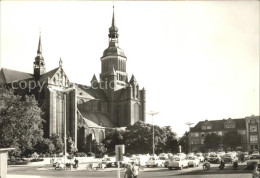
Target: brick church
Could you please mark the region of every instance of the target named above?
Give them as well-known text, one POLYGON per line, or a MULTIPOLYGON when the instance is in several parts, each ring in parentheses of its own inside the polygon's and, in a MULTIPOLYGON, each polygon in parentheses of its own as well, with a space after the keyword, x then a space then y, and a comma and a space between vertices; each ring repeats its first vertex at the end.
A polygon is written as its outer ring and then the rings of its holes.
POLYGON ((90 151, 90 142, 95 139, 97 142, 101 142, 105 137, 105 131, 112 128, 129 126, 138 121, 145 121, 146 92, 144 88, 140 89, 136 79, 133 74, 128 80, 128 75, 126 71, 126 66, 127 58, 122 50, 118 45, 118 29, 115 25, 114 13, 113 11, 112 24, 109 30, 109 47, 105 49, 101 58, 101 72, 98 80, 95 75, 92 77, 91 86, 82 85, 71 82, 62 67, 62 60, 60 59, 58 67, 48 72, 45 71, 45 61, 42 52, 41 36, 39 39, 37 54, 34 61, 34 69, 33 74, 2 68, 0 72, 0 82, 10 85, 15 89, 15 92, 21 95, 30 94, 34 94, 41 108, 44 113, 43 117, 46 121, 44 125, 44 133, 47 138, 51 133, 56 133, 64 138, 64 133, 72 138, 75 142, 79 151, 90 151), (30 87, 33 83, 37 84, 34 88, 30 87))

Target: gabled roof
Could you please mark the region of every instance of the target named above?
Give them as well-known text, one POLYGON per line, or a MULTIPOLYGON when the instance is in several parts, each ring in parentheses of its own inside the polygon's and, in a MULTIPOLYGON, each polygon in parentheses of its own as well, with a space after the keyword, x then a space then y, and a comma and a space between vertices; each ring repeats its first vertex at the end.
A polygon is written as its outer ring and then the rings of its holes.
POLYGON ((103 127, 95 123, 90 120, 87 119, 83 117, 83 119, 87 125, 89 127, 91 127, 94 128, 92 127, 97 128, 103 128, 103 127))
MULTIPOLYGON (((215 131, 224 130, 224 124, 228 121, 225 119, 221 120, 210 120, 206 122, 210 122, 208 123, 212 124, 212 129, 208 130, 202 130, 201 127, 203 125, 205 121, 201 121, 194 126, 195 127, 190 128, 190 129, 192 132, 197 131, 215 131)), ((246 125, 245 120, 244 118, 240 118, 238 119, 231 119, 236 123, 236 127, 234 129, 246 129, 246 125)), ((228 129, 228 130, 232 130, 233 129, 228 129)))
POLYGON ((87 120, 85 120, 89 127, 98 127, 96 126, 101 127, 115 127, 115 125, 110 119, 108 115, 103 113, 95 112, 84 111, 80 111, 81 115, 87 120))
POLYGON ((86 95, 90 96, 90 98, 104 100, 106 101, 107 99, 107 97, 105 93, 102 89, 95 89, 91 87, 84 85, 78 84, 76 84, 74 85, 82 91, 85 92, 86 95))
POLYGON ((28 79, 32 79, 34 78, 33 74, 31 74, 24 72, 14 70, 3 68, 2 68, 0 72, 0 82, 6 83, 10 83, 14 81, 18 81, 28 79))
POLYGON ((48 78, 52 78, 54 75, 59 69, 59 68, 60 67, 56 68, 48 72, 43 74, 42 76, 41 74, 39 81, 42 82, 48 79, 48 78))

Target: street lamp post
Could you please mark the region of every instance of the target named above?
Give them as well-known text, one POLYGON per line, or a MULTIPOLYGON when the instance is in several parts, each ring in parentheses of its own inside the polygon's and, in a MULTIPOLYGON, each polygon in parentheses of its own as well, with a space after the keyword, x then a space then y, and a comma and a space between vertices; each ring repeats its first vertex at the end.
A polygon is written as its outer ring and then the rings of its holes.
POLYGON ((67 140, 66 135, 66 131, 67 133, 66 128, 66 94, 67 94, 75 88, 69 88, 67 89, 66 89, 62 91, 63 95, 64 105, 64 111, 63 109, 64 115, 63 114, 64 118, 64 165, 66 165, 66 155, 67 149, 66 138, 67 140))
POLYGON ((66 153, 67 151, 66 148, 67 150, 66 145, 67 145, 66 142, 66 92, 64 95, 64 163, 66 166, 66 153))
POLYGON ((189 126, 189 130, 188 139, 188 144, 189 150, 188 148, 189 152, 191 152, 191 148, 190 139, 190 133, 191 135, 190 130, 190 126, 194 124, 195 123, 186 122, 188 123, 184 123, 189 126))
POLYGON ((154 154, 154 130, 153 117, 155 115, 160 113, 158 112, 149 111, 151 112, 147 113, 148 114, 152 116, 152 120, 153 130, 153 147, 152 145, 153 151, 153 156, 154 154))

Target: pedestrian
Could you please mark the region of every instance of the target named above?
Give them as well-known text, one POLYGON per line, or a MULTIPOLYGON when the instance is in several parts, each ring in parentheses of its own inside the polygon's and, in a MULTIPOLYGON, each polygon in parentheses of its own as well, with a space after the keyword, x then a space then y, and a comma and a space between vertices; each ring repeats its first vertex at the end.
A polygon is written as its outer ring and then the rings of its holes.
POLYGON ((130 164, 128 164, 126 170, 124 177, 125 178, 133 178, 133 174, 132 167, 130 164))
POLYGON ((133 168, 132 166, 133 177, 136 178, 138 177, 140 169, 138 165, 137 164, 137 163, 132 162, 133 168))
POLYGON ((79 161, 75 158, 74 163, 75 161, 75 166, 78 167, 78 165, 79 161))
POLYGON ((244 153, 241 153, 241 157, 240 155, 241 159, 242 164, 244 161, 244 153))

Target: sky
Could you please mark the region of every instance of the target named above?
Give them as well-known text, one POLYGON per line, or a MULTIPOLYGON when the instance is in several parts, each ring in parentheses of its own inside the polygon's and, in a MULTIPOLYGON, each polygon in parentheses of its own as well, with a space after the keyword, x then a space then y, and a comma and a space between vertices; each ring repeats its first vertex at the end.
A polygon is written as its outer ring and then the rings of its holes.
MULTIPOLYGON (((185 123, 190 122, 195 124, 206 119, 213 120, 232 118, 242 118, 253 115, 259 115, 259 1, 145 1, 101 1, 97 2, 91 1, 1 1, 0 48, 0 67, 32 73, 34 58, 36 57, 39 34, 41 32, 43 54, 47 71, 57 68, 62 57, 64 71, 72 82, 89 85, 93 75, 99 76, 101 69, 100 57, 108 46, 108 30, 111 25, 113 6, 115 6, 115 19, 119 35, 119 47, 124 50, 127 60, 127 70, 129 77, 134 74, 141 88, 145 87, 147 91, 147 112, 152 111, 160 112, 153 119, 155 125, 166 126, 170 125, 175 132, 180 136, 189 129, 185 123)), ((147 115, 147 122, 152 123, 152 117, 147 115)))

